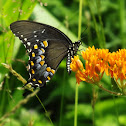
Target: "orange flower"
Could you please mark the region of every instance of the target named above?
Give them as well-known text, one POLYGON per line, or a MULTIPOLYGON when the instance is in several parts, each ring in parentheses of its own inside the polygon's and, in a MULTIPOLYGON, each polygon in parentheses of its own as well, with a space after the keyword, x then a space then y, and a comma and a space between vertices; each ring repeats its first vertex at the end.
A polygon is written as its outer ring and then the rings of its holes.
POLYGON ((81 81, 85 81, 89 83, 95 83, 100 81, 104 73, 108 76, 110 75, 113 79, 114 77, 116 81, 119 80, 122 82, 125 78, 126 80, 126 50, 124 49, 122 49, 116 52, 110 53, 108 49, 95 49, 94 45, 92 48, 90 47, 87 48, 86 51, 82 51, 82 53, 81 53, 85 63, 84 67, 78 56, 74 56, 74 58, 72 58, 72 61, 70 65, 71 69, 76 73, 76 78, 78 85, 81 81))
POLYGON ((78 56, 74 56, 74 60, 72 57, 71 61, 72 59, 72 62, 70 66, 73 72, 74 71, 75 72, 79 70, 83 69, 83 65, 78 56))
POLYGON ((109 74, 110 74, 113 79, 113 76, 116 80, 120 79, 121 81, 125 79, 126 79, 126 50, 125 49, 121 49, 121 50, 111 53, 108 54, 110 55, 108 61, 110 65, 109 68, 109 74))
POLYGON ((82 62, 80 61, 78 56, 75 56, 73 60, 72 58, 72 62, 70 66, 72 70, 72 71, 76 72, 76 75, 77 83, 81 83, 79 82, 84 81, 91 83, 95 83, 101 80, 101 79, 105 70, 106 72, 107 70, 105 66, 109 67, 108 66, 107 63, 103 60, 103 56, 106 60, 108 57, 109 56, 105 54, 108 54, 108 50, 106 49, 102 50, 104 49, 95 49, 94 46, 92 48, 90 47, 85 50, 87 51, 82 51, 82 56, 85 61, 86 59, 85 64, 85 69, 83 66, 82 62), (79 67, 80 66, 82 67, 79 67))

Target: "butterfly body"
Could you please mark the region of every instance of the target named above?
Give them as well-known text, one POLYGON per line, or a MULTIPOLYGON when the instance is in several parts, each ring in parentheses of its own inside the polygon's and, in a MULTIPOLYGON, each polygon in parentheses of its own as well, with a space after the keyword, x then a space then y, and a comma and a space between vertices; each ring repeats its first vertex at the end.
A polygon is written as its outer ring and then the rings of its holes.
POLYGON ((66 64, 68 73, 70 74, 71 70, 70 68, 71 58, 72 57, 75 55, 80 45, 80 41, 73 43, 72 42, 64 33, 57 29, 51 26, 45 24, 29 21, 16 21, 10 25, 10 28, 15 35, 21 40, 26 48, 29 55, 29 60, 28 64, 29 68, 29 75, 30 75, 26 85, 28 84, 32 87, 41 87, 45 85, 47 81, 51 80, 51 79, 55 73, 61 61, 66 57, 67 57, 67 62, 66 64))

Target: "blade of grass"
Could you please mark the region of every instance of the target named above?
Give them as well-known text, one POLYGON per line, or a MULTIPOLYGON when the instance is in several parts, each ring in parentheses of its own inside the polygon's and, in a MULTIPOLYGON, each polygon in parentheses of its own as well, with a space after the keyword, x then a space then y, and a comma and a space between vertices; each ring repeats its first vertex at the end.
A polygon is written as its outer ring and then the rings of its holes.
POLYGON ((92 5, 95 5, 93 0, 89 1, 87 0, 88 5, 90 10, 93 21, 96 33, 97 37, 98 37, 98 41, 100 48, 103 48, 101 41, 102 40, 100 35, 98 26, 95 15, 94 16, 93 9, 91 8, 95 7, 92 5))
MULTIPOLYGON (((82 1, 84 0, 80 0, 79 3, 79 14, 78 27, 78 40, 80 40, 81 36, 81 31, 82 17, 82 4, 83 6, 82 1)), ((78 105, 78 84, 76 84, 75 93, 75 109, 74 122, 74 126, 77 126, 77 117, 78 113, 77 109, 78 105)))
POLYGON ((126 13, 125 8, 125 3, 126 5, 125 0, 121 0, 117 1, 119 2, 118 6, 119 4, 119 9, 120 13, 119 11, 120 21, 120 34, 122 46, 122 48, 125 48, 126 47, 125 38, 125 33, 124 35, 125 31, 125 25, 126 27, 125 22, 125 13, 126 15, 125 11, 126 13))
POLYGON ((99 20, 101 29, 101 34, 102 40, 101 44, 102 42, 102 47, 105 48, 106 44, 105 36, 104 32, 103 23, 102 21, 100 7, 101 9, 101 1, 99 0, 96 1, 97 4, 95 5, 97 5, 98 15, 99 20))

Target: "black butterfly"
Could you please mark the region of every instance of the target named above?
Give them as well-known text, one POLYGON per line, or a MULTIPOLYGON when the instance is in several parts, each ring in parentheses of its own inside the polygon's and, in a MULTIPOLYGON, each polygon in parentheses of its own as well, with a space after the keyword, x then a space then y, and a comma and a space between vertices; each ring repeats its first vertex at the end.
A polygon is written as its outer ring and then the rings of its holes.
POLYGON ((21 40, 26 48, 29 55, 29 74, 30 76, 28 80, 26 85, 30 84, 30 87, 41 87, 45 85, 47 81, 48 81, 52 78, 56 71, 61 61, 66 57, 67 57, 67 61, 66 66, 67 64, 67 70, 70 75, 71 69, 70 70, 71 57, 73 57, 75 55, 81 43, 80 41, 73 43, 72 42, 64 33, 57 29, 51 26, 45 24, 29 21, 21 20, 23 21, 19 21, 13 22, 10 26, 10 28, 15 35, 21 40))

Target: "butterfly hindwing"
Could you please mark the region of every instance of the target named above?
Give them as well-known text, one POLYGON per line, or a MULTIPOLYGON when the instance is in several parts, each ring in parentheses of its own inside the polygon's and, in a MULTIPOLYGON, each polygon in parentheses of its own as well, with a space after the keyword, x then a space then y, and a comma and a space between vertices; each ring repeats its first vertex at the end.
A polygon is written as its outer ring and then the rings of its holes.
POLYGON ((38 42, 33 46, 32 50, 29 54, 30 59, 29 60, 29 69, 30 77, 28 81, 29 82, 30 82, 34 85, 32 86, 37 86, 41 87, 47 82, 45 81, 49 81, 52 78, 56 71, 58 67, 58 66, 64 57, 66 56, 67 52, 66 45, 65 45, 62 43, 57 42, 57 40, 47 40, 49 41, 38 42), (46 42, 48 44, 48 48, 46 47, 42 47, 44 46, 41 46, 45 44, 42 44, 46 42), (60 44, 60 48, 59 46, 60 44))
POLYGON ((46 52, 48 53, 45 54, 46 58, 46 63, 54 69, 57 69, 58 66, 64 57, 67 55, 68 47, 66 47, 66 44, 65 46, 64 41, 60 40, 49 40, 50 44, 49 42, 49 46, 50 47, 46 48, 46 52), (57 41, 62 41, 60 43, 57 41))

